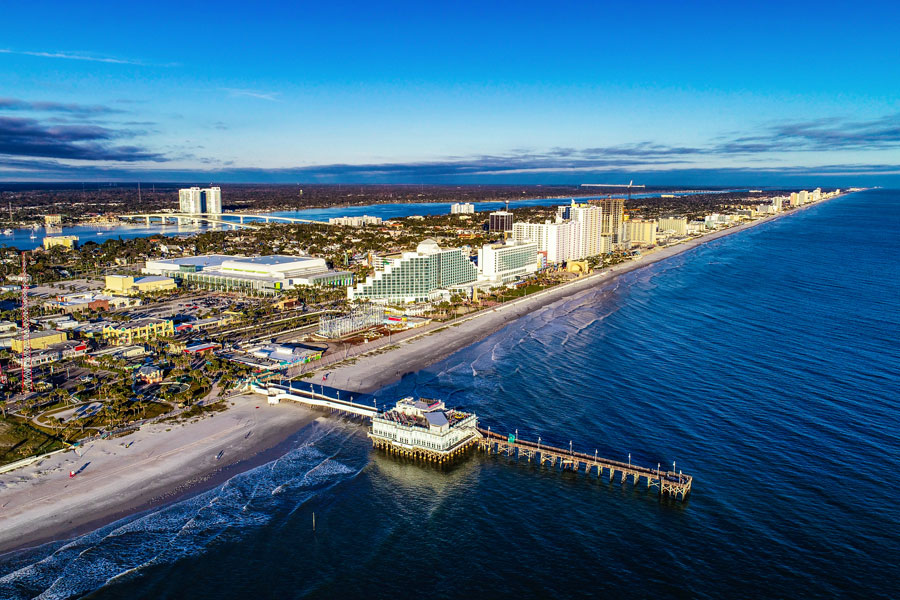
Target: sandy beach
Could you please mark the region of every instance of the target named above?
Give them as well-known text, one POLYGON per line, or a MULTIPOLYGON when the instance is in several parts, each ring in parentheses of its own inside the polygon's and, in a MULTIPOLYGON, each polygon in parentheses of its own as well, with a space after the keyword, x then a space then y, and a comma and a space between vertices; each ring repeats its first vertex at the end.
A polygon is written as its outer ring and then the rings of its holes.
MULTIPOLYGON (((271 406, 260 396, 250 394, 229 399, 229 409, 188 422, 155 423, 125 437, 91 442, 84 449, 56 454, 26 467, 0 475, 0 553, 73 536, 143 510, 166 503, 214 484, 220 479, 275 457, 268 454, 294 433, 321 415, 294 402, 271 406), (79 473, 70 479, 70 470, 79 473)), ((520 316, 577 293, 604 284, 621 275, 642 268, 703 244, 799 212, 797 210, 722 230, 688 242, 648 252, 642 257, 497 307, 462 317, 449 323, 435 323, 392 345, 398 346, 388 351, 381 349, 356 356, 353 360, 321 367, 317 373, 330 372, 327 385, 348 391, 371 392, 425 367, 497 331, 520 316)))
POLYGON ((0 553, 86 532, 135 512, 171 501, 209 480, 215 480, 216 474, 236 465, 241 466, 268 449, 276 446, 319 415, 293 402, 270 407, 261 396, 249 394, 229 399, 235 404, 225 411, 209 414, 189 422, 166 422, 153 424, 127 436, 88 443, 84 449, 56 454, 27 467, 0 475, 0 553), (73 479, 69 477, 70 470, 78 473, 73 479))
POLYGON ((351 361, 320 367, 311 380, 319 382, 323 373, 328 373, 328 385, 352 392, 371 393, 399 379, 404 375, 424 368, 490 335, 521 316, 585 290, 605 284, 622 275, 688 251, 700 245, 800 212, 815 204, 810 204, 795 210, 744 223, 678 244, 645 252, 641 259, 626 262, 494 308, 482 311, 444 323, 435 323, 421 330, 418 334, 395 343, 397 348, 387 352, 377 350, 354 357, 351 361))

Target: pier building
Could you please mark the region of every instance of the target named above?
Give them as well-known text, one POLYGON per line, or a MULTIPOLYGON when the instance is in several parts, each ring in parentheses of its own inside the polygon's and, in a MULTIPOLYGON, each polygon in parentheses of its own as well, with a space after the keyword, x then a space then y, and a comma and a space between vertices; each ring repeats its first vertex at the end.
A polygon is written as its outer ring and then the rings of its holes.
POLYGON ((480 436, 477 429, 477 418, 475 414, 447 408, 443 401, 419 399, 415 400, 411 397, 400 399, 393 409, 375 415, 372 419, 372 428, 369 434, 375 447, 408 456, 435 462, 443 462, 463 452, 476 443, 480 436))

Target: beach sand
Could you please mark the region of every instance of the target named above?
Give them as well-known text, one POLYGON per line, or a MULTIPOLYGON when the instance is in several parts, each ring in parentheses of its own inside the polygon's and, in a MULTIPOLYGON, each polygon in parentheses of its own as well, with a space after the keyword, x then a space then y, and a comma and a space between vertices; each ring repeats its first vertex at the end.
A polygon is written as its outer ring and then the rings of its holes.
POLYGON ((247 394, 226 400, 235 404, 226 411, 211 413, 189 422, 165 422, 153 424, 127 436, 90 442, 82 449, 56 454, 27 467, 0 475, 0 553, 52 540, 68 538, 153 506, 164 504, 200 487, 204 481, 215 483, 216 474, 237 464, 243 465, 266 450, 275 447, 319 415, 296 403, 270 406, 261 395, 247 394), (69 477, 70 470, 79 473, 73 478, 69 477))
MULTIPOLYGON (((271 459, 285 439, 318 417, 327 418, 296 403, 267 404, 264 397, 250 394, 228 400, 235 403, 228 410, 187 423, 158 423, 121 438, 91 442, 82 451, 60 453, 26 467, 0 475, 0 553, 58 539, 65 539, 124 517, 215 485, 219 481, 271 459), (68 472, 81 470, 77 476, 69 479, 68 472)), ((567 297, 604 284, 625 273, 639 269, 714 240, 803 210, 807 207, 719 231, 688 242, 646 253, 643 257, 497 307, 457 319, 451 323, 435 324, 396 344, 398 348, 359 355, 350 363, 322 367, 315 375, 330 372, 327 385, 349 391, 372 392, 410 373, 421 369, 497 331, 520 316, 567 297)))
POLYGON ((796 213, 814 205, 807 205, 799 209, 744 223, 675 245, 646 252, 640 259, 629 261, 511 302, 445 323, 434 323, 422 329, 420 333, 396 343, 397 348, 387 352, 377 350, 356 356, 348 362, 319 368, 310 380, 319 381, 323 373, 328 373, 327 385, 352 392, 371 393, 402 378, 405 374, 420 370, 492 334, 519 317, 583 291, 603 285, 624 274, 666 259, 717 239, 796 213))

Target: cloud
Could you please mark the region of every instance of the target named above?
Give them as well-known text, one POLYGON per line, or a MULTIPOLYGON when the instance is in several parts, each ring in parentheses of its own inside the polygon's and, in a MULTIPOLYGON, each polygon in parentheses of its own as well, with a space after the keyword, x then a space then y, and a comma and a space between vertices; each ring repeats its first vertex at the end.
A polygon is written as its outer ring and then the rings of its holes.
POLYGON ((277 92, 267 92, 249 89, 235 88, 221 88, 221 90, 226 92, 233 97, 247 97, 264 100, 276 102, 280 101, 278 97, 280 94, 277 92))
POLYGON ((0 110, 15 111, 52 112, 84 116, 121 113, 125 112, 123 110, 101 105, 86 105, 74 103, 66 103, 43 101, 29 101, 13 98, 0 98, 0 110))
POLYGON ((900 112, 874 119, 859 121, 834 118, 778 123, 766 127, 762 133, 756 135, 736 137, 713 148, 714 152, 733 154, 770 152, 849 150, 878 150, 889 149, 900 145, 900 112))
POLYGON ((46 125, 34 119, 6 117, 0 117, 0 155, 15 157, 36 157, 60 159, 97 161, 101 160, 126 162, 147 161, 161 161, 166 159, 160 155, 135 146, 111 145, 112 140, 133 135, 129 132, 117 131, 94 125, 46 125))
POLYGON ((74 52, 56 51, 51 52, 43 51, 19 51, 8 49, 0 49, 0 54, 10 54, 46 58, 72 60, 93 62, 126 65, 135 65, 146 66, 146 64, 140 61, 129 59, 110 57, 106 57, 74 52))

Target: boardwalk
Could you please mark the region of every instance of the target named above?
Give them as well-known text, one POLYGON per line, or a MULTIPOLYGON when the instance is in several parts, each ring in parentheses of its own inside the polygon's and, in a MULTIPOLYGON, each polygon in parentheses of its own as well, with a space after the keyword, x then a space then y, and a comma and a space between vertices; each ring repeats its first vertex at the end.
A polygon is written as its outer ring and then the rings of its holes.
POLYGON ((656 487, 660 494, 683 500, 690 494, 692 482, 692 476, 672 471, 663 471, 659 468, 653 469, 617 461, 573 451, 519 439, 515 436, 504 436, 479 427, 478 431, 481 435, 478 445, 481 450, 490 453, 504 454, 521 459, 540 461, 539 464, 589 474, 594 471, 598 478, 607 473, 611 482, 616 472, 620 473, 620 480, 624 483, 630 477, 633 484, 638 485, 643 477, 648 488, 656 487))

